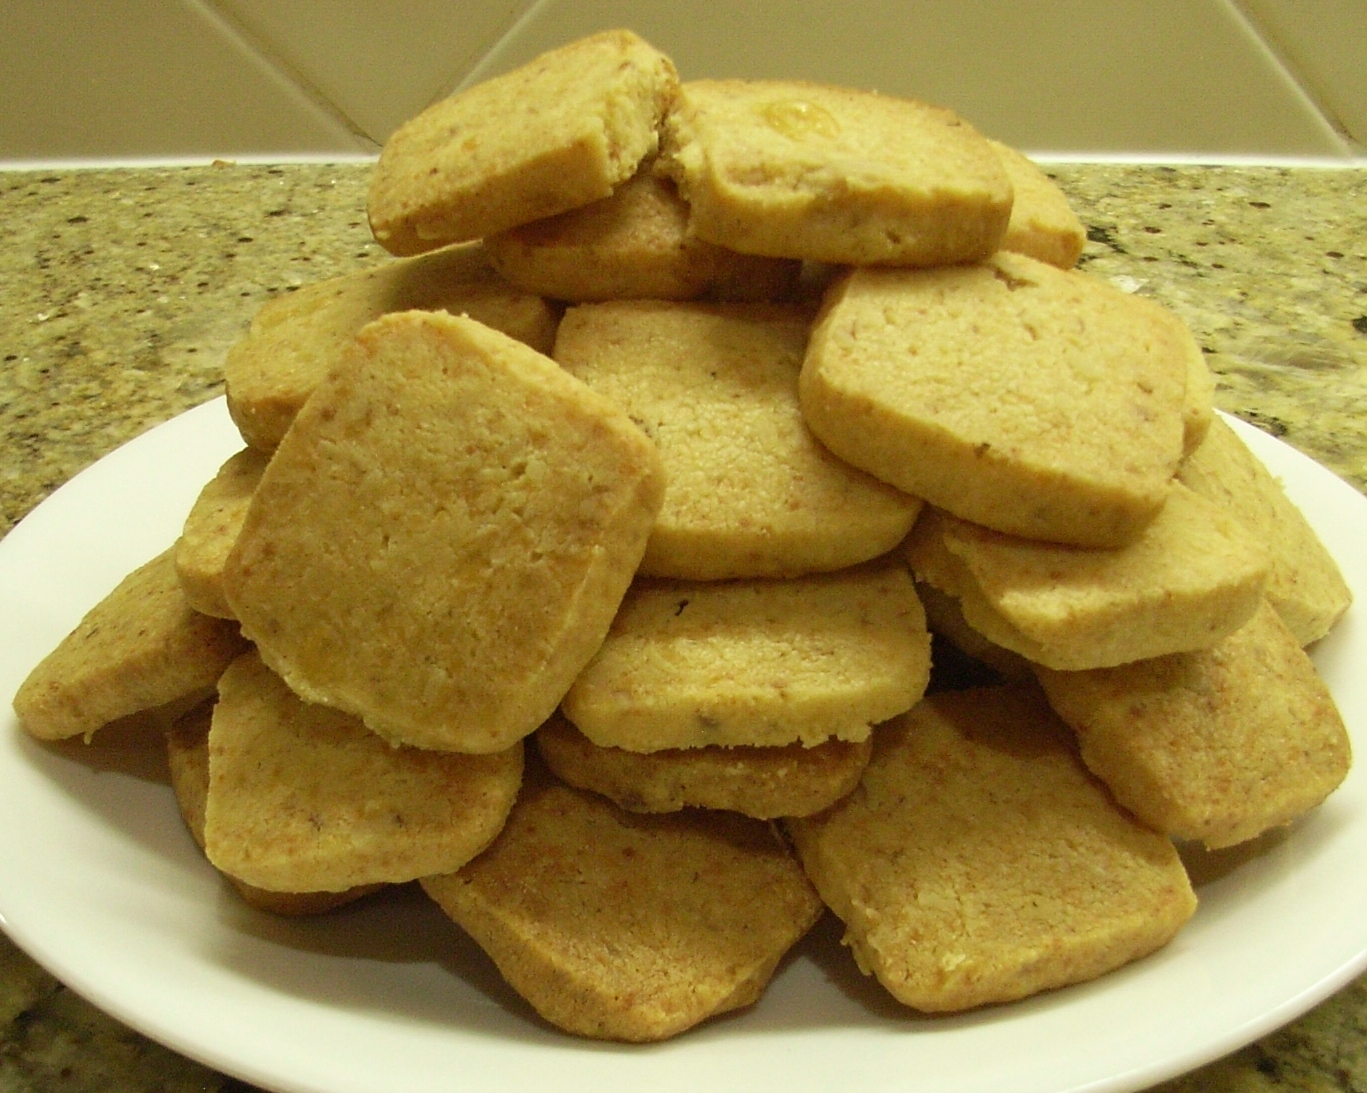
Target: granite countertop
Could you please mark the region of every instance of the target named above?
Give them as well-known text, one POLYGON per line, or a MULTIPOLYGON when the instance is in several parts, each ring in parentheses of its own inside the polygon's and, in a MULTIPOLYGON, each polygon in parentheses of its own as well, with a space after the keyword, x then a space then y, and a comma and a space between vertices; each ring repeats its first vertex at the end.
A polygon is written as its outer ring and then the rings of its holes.
MULTIPOLYGON (((223 355, 261 304, 288 289, 381 259, 364 220, 367 165, 216 166, 0 173, 0 212, 11 238, 0 254, 0 535, 74 473, 147 428, 220 393, 223 355)), ((1268 430, 1367 492, 1367 180, 1362 169, 1111 165, 1052 167, 1089 229, 1086 269, 1168 304, 1189 323, 1217 375, 1217 406, 1268 430)), ((240 1090, 248 1088, 152 1043, 88 1006, 0 936, 0 1090, 240 1090)), ((1367 1089, 1367 978, 1352 984, 1288 1027, 1164 1088, 1237 1091, 1367 1089)))

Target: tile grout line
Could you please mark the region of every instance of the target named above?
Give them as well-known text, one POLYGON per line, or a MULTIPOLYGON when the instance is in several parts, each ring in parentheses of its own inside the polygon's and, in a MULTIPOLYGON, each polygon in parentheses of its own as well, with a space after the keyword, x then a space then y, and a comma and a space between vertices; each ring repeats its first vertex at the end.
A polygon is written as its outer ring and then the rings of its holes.
POLYGON ((1222 0, 1232 17, 1237 20, 1251 40, 1255 41, 1291 87, 1302 96, 1324 125, 1346 148, 1346 153, 1358 159, 1367 152, 1367 148, 1355 139, 1347 127, 1329 107, 1313 82, 1304 76, 1301 70, 1265 26, 1242 0, 1222 0))
POLYGON ((450 95, 486 78, 485 67, 490 57, 515 36, 528 24, 535 20, 541 11, 550 4, 553 0, 531 0, 516 17, 507 24, 504 29, 470 64, 464 74, 457 74, 453 82, 445 85, 445 95, 450 95))
POLYGON ((179 0, 182 4, 238 44, 242 50, 249 53, 278 78, 293 88, 310 103, 347 131, 358 143, 378 149, 379 142, 362 128, 344 109, 334 102, 278 52, 270 41, 252 31, 213 0, 179 0))

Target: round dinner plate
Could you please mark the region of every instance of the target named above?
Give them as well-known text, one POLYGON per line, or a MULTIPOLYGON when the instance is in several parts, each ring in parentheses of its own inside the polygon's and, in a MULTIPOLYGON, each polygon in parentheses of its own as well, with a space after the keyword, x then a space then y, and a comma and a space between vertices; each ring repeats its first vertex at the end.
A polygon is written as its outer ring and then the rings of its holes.
MULTIPOLYGON (((628 1089, 805 1093, 843 1088, 948 1093, 1050 1093, 1136 1090, 1225 1054, 1301 1014, 1367 967, 1367 774, 1359 766, 1323 806, 1290 829, 1227 852, 1188 854, 1201 905, 1191 923, 1161 952, 1093 982, 958 1016, 923 1017, 896 1005, 856 971, 830 916, 792 953, 759 1003, 658 1045, 628 1046, 577 1040, 545 1026, 501 981, 484 955, 411 885, 316 920, 281 920, 249 910, 208 865, 183 827, 157 752, 92 743, 41 744, 23 734, 7 701, 0 723, 0 922, 16 943, 88 1000, 146 1035, 228 1074, 282 1093, 544 1093, 628 1089)), ((0 692, 8 700, 36 662, 127 572, 170 545, 199 489, 241 444, 220 398, 157 427, 75 476, 0 541, 0 692)), ((1367 499, 1313 461, 1246 425, 1233 424, 1281 480, 1339 561, 1359 604, 1313 652, 1361 753, 1367 753, 1367 499)))

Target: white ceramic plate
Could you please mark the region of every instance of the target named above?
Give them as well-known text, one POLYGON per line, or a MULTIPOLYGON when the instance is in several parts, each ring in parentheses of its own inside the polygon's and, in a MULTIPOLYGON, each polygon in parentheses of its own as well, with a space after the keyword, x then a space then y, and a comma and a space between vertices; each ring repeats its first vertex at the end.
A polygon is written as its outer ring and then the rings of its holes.
MULTIPOLYGON (((927 1019, 900 1009, 855 972, 829 921, 804 942, 757 1006, 656 1046, 628 1047, 579 1041, 545 1028, 501 983, 484 956, 412 891, 305 923, 276 920, 248 911, 209 868, 186 834, 155 762, 139 764, 97 745, 44 746, 27 739, 6 707, 0 723, 0 919, 14 941, 90 1001, 155 1039, 232 1075, 280 1091, 396 1093, 649 1090, 880 1091, 1023 1093, 1137 1089, 1227 1053, 1299 1015, 1367 966, 1367 776, 1360 767, 1320 810, 1284 837, 1198 862, 1200 909, 1188 927, 1161 953, 1093 983, 966 1015, 927 1019)), ((0 693, 9 698, 35 662, 123 575, 171 543, 200 486, 240 444, 220 399, 161 426, 107 457, 60 489, 0 542, 0 693)), ((1367 755, 1367 557, 1367 499, 1286 445, 1241 425, 1240 432, 1283 480, 1344 567, 1359 605, 1314 653, 1362 752, 1367 755)))

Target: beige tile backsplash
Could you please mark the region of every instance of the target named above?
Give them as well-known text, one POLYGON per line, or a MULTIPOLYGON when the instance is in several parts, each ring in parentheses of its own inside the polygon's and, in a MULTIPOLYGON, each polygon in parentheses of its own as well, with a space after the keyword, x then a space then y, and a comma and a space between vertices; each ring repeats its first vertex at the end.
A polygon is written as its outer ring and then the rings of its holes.
POLYGON ((5 0, 0 6, 0 162, 105 159, 354 157, 373 153, 395 126, 437 97, 585 32, 616 25, 630 25, 674 57, 686 78, 705 75, 795 76, 871 87, 951 105, 990 134, 1039 154, 1073 157, 1106 156, 1254 158, 1362 156, 1367 135, 1367 4, 1360 0, 276 0, 274 0, 5 0))
POLYGON ((1362 0, 1242 0, 1259 32, 1281 53, 1325 114, 1360 145, 1367 145, 1367 3, 1362 0))

